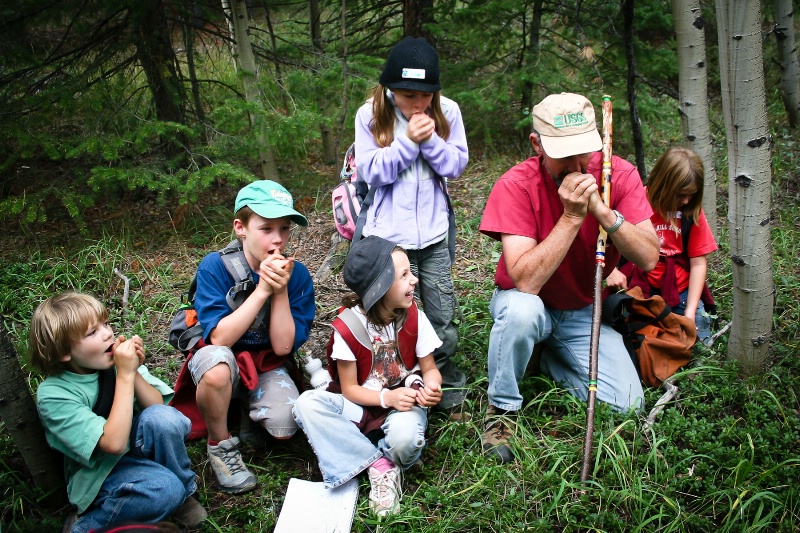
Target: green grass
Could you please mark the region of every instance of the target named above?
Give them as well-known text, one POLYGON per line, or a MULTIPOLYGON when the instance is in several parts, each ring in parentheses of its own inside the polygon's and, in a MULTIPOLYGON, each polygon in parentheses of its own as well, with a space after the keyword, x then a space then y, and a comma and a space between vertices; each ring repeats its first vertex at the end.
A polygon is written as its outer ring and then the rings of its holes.
MULTIPOLYGON (((471 378, 466 410, 474 417, 467 423, 452 423, 441 414, 433 413, 422 463, 406 475, 404 501, 399 515, 378 522, 367 509, 368 482, 362 478, 354 532, 656 531, 790 532, 800 520, 800 361, 797 357, 800 290, 798 270, 799 215, 794 188, 785 177, 779 181, 773 227, 773 251, 776 300, 771 360, 763 373, 743 380, 736 364, 727 360, 725 336, 711 349, 699 349, 693 365, 675 376, 679 391, 649 429, 643 429, 643 416, 620 416, 601 404, 597 412, 590 482, 579 483, 585 427, 585 406, 544 377, 530 374, 520 383, 525 400, 513 446, 520 459, 515 464, 501 466, 483 456, 480 446, 481 420, 486 404, 486 353, 491 320, 488 310, 498 246, 479 234, 480 206, 494 179, 512 160, 477 161, 463 185, 468 194, 458 194, 460 253, 455 278, 462 314, 458 362, 471 378)), ((115 331, 145 335, 157 376, 174 376, 181 362, 163 340, 166 325, 199 259, 207 251, 221 247, 229 237, 229 210, 221 209, 193 213, 181 230, 152 240, 127 227, 72 246, 5 260, 0 267, 0 310, 20 354, 26 350, 27 322, 34 307, 50 293, 72 288, 97 294, 109 307, 115 331), (117 267, 130 278, 131 296, 123 318, 121 281, 113 272, 117 267)), ((200 532, 269 531, 275 525, 290 477, 321 480, 312 450, 300 435, 288 444, 246 451, 245 458, 259 477, 260 487, 251 494, 233 497, 220 493, 213 485, 202 442, 191 443, 188 449, 200 481, 200 497, 211 513, 200 532)), ((46 508, 4 426, 0 426, 0 523, 4 531, 34 532, 56 530, 67 510, 46 508)), ((721 211, 720 249, 708 274, 720 307, 721 323, 729 321, 733 289, 728 265, 727 228, 721 211)), ((647 405, 652 407, 663 391, 653 388, 646 392, 647 405)), ((41 377, 27 370, 32 389, 41 377)), ((317 199, 326 217, 327 198, 317 199)))

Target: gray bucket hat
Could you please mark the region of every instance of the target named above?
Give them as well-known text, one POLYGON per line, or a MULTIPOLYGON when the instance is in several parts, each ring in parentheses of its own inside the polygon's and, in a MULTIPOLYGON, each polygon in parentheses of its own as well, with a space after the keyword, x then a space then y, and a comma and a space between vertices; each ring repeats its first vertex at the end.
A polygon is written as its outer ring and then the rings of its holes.
POLYGON ((360 297, 365 312, 369 311, 386 293, 394 282, 395 272, 394 265, 391 254, 397 245, 378 236, 369 236, 353 244, 346 260, 343 272, 344 283, 360 297))

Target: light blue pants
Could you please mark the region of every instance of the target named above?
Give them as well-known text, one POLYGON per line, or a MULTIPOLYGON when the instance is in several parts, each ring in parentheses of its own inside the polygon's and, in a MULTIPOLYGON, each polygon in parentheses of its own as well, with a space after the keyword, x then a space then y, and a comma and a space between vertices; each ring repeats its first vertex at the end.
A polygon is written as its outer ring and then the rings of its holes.
POLYGON ((164 405, 154 405, 147 408, 134 418, 131 431, 130 450, 122 457, 103 483, 98 494, 90 508, 77 520, 72 529, 72 533, 83 533, 109 525, 127 522, 157 522, 168 518, 196 489, 196 482, 187 453, 185 442, 191 428, 190 420, 174 408, 164 405))
MULTIPOLYGON (((576 310, 560 311, 546 307, 539 296, 521 292, 515 289, 507 290, 496 289, 490 304, 490 312, 494 320, 489 342, 488 365, 489 384, 488 389, 489 403, 501 409, 516 411, 523 406, 518 384, 524 375, 536 343, 544 343, 546 347, 542 354, 541 370, 577 397, 585 400, 588 395, 588 384, 592 305, 576 310)), ((641 382, 620 335, 604 322, 601 326, 599 346, 597 398, 618 411, 639 410, 644 408, 644 397, 641 382)))
POLYGON ((293 411, 296 422, 305 433, 318 459, 325 486, 333 489, 345 483, 366 469, 383 455, 404 469, 410 467, 420 456, 425 444, 425 432, 427 425, 427 409, 417 406, 406 412, 393 411, 388 415, 381 428, 385 436, 375 445, 361 432, 352 420, 361 418, 362 408, 340 395, 321 390, 309 390, 301 394, 294 406, 293 411))

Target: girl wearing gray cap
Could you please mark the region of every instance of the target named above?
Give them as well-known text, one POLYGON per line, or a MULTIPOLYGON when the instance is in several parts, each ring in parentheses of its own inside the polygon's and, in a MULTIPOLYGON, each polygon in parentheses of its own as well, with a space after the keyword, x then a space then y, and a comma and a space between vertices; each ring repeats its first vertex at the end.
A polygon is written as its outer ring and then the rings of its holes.
POLYGON ((327 390, 311 390, 304 392, 296 402, 293 411, 296 421, 306 434, 317 456, 325 485, 330 489, 342 485, 366 469, 371 483, 370 508, 380 516, 396 513, 401 497, 401 472, 416 462, 424 448, 428 408, 437 405, 442 398, 441 377, 431 353, 442 344, 424 313, 416 308, 413 297, 417 279, 412 273, 406 253, 393 243, 376 236, 370 236, 353 244, 344 267, 344 281, 356 294, 345 297, 343 310, 333 323, 334 331, 328 346, 329 368, 334 381, 327 390))
POLYGON ((377 235, 406 249, 414 273, 419 277, 418 293, 424 309, 442 343, 434 355, 446 389, 440 407, 448 410, 461 407, 467 378, 452 361, 458 342, 458 331, 454 319, 458 313, 451 272, 452 253, 448 245, 454 246, 455 226, 450 226, 446 180, 460 177, 468 161, 467 142, 459 106, 453 101, 441 95, 437 52, 425 39, 406 37, 392 49, 373 95, 358 111, 355 122, 355 147, 358 178, 376 189, 374 200, 367 213, 363 236, 377 235))

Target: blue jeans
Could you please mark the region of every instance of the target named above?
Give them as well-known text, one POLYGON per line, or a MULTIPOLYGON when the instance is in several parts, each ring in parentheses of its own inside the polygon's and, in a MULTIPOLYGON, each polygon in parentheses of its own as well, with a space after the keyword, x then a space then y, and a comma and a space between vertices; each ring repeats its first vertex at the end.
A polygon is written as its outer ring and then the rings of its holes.
MULTIPOLYGON (((546 348, 542 353, 541 366, 542 372, 567 388, 572 395, 585 400, 588 395, 588 382, 592 305, 576 310, 559 311, 546 306, 539 296, 521 292, 515 289, 505 290, 496 289, 490 304, 490 312, 494 320, 489 342, 488 365, 489 384, 488 388, 489 404, 502 409, 516 411, 523 406, 518 384, 524 375, 536 343, 544 343, 546 348)), ((640 379, 620 335, 604 322, 600 331, 599 348, 597 398, 618 411, 639 410, 644 408, 644 396, 640 379)))
POLYGON ((425 432, 427 425, 427 409, 417 406, 406 412, 392 411, 381 426, 384 436, 376 446, 362 433, 352 420, 361 418, 362 408, 346 399, 343 395, 320 390, 308 390, 302 394, 294 405, 293 412, 296 421, 305 433, 317 457, 326 488, 335 488, 345 483, 366 469, 383 455, 404 469, 409 468, 420 456, 425 444, 425 432))
POLYGON ((196 489, 196 483, 184 442, 191 428, 190 420, 173 408, 165 405, 152 405, 134 417, 131 430, 130 449, 120 460, 104 481, 94 502, 73 526, 72 533, 85 533, 93 529, 129 521, 144 522, 157 522, 170 516, 196 489))
POLYGON ((421 250, 407 250, 412 272, 419 280, 417 287, 423 310, 443 344, 433 352, 434 358, 442 377, 443 395, 438 407, 447 409, 460 404, 464 401, 465 394, 466 376, 456 365, 452 358, 456 350, 459 337, 455 321, 458 310, 458 305, 453 284, 448 242, 444 239, 421 250))
MULTIPOLYGON (((711 318, 706 314, 703 302, 700 299, 695 316, 695 323, 697 330, 697 337, 700 342, 711 336, 711 318)), ((673 312, 680 315, 685 315, 685 311, 688 293, 688 289, 679 294, 680 301, 678 305, 672 308, 673 312)))

